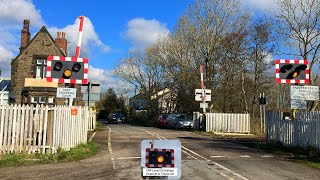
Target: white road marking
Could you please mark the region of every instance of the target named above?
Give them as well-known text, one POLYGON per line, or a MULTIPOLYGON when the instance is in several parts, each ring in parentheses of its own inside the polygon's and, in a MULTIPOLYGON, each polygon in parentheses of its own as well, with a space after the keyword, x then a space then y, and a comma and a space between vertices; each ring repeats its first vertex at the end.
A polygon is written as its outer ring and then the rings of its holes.
POLYGON ((270 158, 275 156, 272 155, 262 155, 261 157, 266 158, 270 158))
POLYGON ((280 157, 284 158, 293 158, 295 156, 293 155, 284 155, 280 157))
POLYGON ((91 136, 89 140, 89 142, 92 141, 93 137, 95 136, 96 132, 94 132, 91 136))
POLYGON ((212 158, 218 158, 225 157, 227 156, 222 156, 218 155, 216 156, 209 156, 212 158))
MULTIPOLYGON (((248 180, 248 179, 241 175, 221 165, 204 157, 199 154, 198 154, 195 152, 183 146, 181 146, 183 150, 181 151, 192 157, 190 153, 194 154, 195 155, 207 161, 207 162, 211 162, 215 163, 215 165, 225 170, 230 172, 234 175, 244 180, 248 180), (188 151, 189 153, 187 153, 188 151)), ((139 129, 142 131, 144 131, 152 135, 153 136, 154 136, 161 140, 161 139, 164 140, 168 140, 164 137, 161 137, 161 136, 154 132, 149 131, 144 129, 139 129)), ((197 160, 203 163, 204 163, 204 162, 195 157, 193 157, 197 160)), ((230 179, 232 179, 231 177, 230 179)))
MULTIPOLYGON (((105 126, 109 129, 108 136, 108 149, 111 155, 111 159, 114 173, 116 171, 115 164, 114 159, 115 161, 115 159, 112 153, 111 138, 111 128, 107 126, 105 126)), ((114 177, 117 179, 118 179, 116 176, 114 177)))
POLYGON ((220 175, 227 178, 231 180, 233 180, 233 178, 229 178, 228 176, 221 172, 220 175))
POLYGON ((135 159, 141 159, 141 157, 119 157, 121 158, 117 158, 117 160, 122 160, 135 159))
POLYGON ((240 155, 239 157, 248 158, 252 156, 246 155, 240 155))

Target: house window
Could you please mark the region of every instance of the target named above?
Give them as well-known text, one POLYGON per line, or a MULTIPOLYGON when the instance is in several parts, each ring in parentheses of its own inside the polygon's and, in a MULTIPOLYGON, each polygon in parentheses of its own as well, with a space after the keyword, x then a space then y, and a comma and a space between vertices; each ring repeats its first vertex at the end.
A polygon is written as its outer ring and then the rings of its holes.
POLYGON ((46 103, 46 97, 45 96, 41 96, 37 97, 38 96, 32 96, 31 99, 31 103, 39 104, 43 104, 46 103))
POLYGON ((54 98, 53 97, 49 97, 48 99, 48 103, 51 104, 53 104, 54 98))
POLYGON ((36 65, 37 63, 36 72, 36 78, 38 79, 42 79, 46 78, 46 72, 47 60, 45 59, 37 59, 36 62, 37 60, 36 65))

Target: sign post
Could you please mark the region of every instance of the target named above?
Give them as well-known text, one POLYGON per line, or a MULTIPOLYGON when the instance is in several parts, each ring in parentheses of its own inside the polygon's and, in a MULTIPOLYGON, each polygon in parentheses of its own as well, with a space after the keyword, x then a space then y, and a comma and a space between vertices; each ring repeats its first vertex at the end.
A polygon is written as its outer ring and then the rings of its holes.
POLYGON ((264 132, 265 134, 265 123, 266 125, 265 110, 266 98, 264 94, 264 91, 261 95, 261 92, 259 97, 260 113, 260 120, 261 128, 261 132, 264 132))
MULTIPOLYGON (((96 82, 93 82, 89 81, 88 84, 82 84, 83 87, 87 86, 86 87, 86 89, 81 88, 81 90, 83 94, 87 94, 88 105, 89 111, 90 109, 90 102, 92 101, 91 97, 93 92, 93 95, 100 94, 100 83, 96 82)), ((93 99, 93 101, 97 101, 97 99, 93 99)))

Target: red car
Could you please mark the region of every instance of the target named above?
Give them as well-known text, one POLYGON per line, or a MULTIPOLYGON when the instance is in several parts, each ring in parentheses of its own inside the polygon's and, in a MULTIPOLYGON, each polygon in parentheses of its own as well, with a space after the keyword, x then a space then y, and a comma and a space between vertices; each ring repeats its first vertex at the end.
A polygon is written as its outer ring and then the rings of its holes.
POLYGON ((168 115, 166 114, 162 114, 158 117, 157 122, 157 126, 161 128, 167 128, 167 123, 166 119, 168 115))

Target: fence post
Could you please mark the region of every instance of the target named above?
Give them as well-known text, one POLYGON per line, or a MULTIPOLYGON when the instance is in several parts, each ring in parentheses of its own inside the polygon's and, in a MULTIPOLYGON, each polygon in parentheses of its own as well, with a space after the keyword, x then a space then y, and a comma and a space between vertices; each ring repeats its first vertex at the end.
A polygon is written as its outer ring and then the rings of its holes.
POLYGON ((50 109, 48 111, 47 126, 47 135, 46 139, 47 137, 46 145, 49 146, 51 147, 48 149, 48 153, 52 153, 53 141, 53 136, 54 120, 54 110, 50 109))

